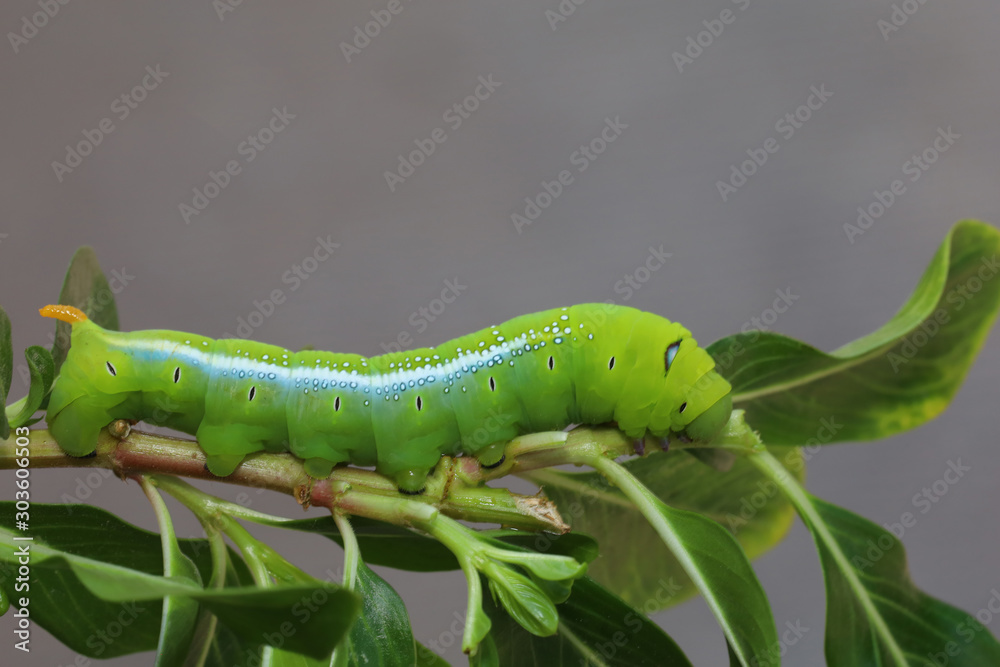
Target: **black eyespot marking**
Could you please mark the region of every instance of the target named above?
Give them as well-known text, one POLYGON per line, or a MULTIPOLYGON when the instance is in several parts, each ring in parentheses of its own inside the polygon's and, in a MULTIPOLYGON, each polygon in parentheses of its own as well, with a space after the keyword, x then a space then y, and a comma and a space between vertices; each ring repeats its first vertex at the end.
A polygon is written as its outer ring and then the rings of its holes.
POLYGON ((670 368, 676 356, 682 341, 678 341, 671 344, 666 348, 664 359, 665 361, 665 371, 669 371, 670 368))
POLYGON ((609 365, 608 366, 609 370, 613 369, 615 365, 615 358, 616 357, 612 356, 609 361, 609 365))
POLYGON ((115 367, 110 361, 106 361, 106 367, 108 371, 112 376, 116 376, 117 372, 115 367))
POLYGON ((553 371, 554 367, 554 359, 551 355, 548 359, 548 369, 553 371))
POLYGON ((683 413, 687 406, 687 402, 683 402, 685 403, 682 403, 679 409, 679 413, 683 413))
POLYGON ((422 410, 422 404, 423 404, 421 396, 417 396, 416 399, 416 408, 418 411, 422 410))
POLYGON ((335 399, 335 401, 334 405, 335 411, 339 411, 341 406, 341 399, 338 395, 335 399))
POLYGON ((496 389, 496 385, 494 377, 491 376, 489 379, 489 383, 491 391, 495 391, 496 389))
POLYGON ((173 380, 174 384, 179 382, 181 372, 180 367, 176 367, 173 376, 173 380))
POLYGON ((248 398, 249 401, 252 401, 254 398, 256 393, 255 386, 252 386, 249 391, 248 398))

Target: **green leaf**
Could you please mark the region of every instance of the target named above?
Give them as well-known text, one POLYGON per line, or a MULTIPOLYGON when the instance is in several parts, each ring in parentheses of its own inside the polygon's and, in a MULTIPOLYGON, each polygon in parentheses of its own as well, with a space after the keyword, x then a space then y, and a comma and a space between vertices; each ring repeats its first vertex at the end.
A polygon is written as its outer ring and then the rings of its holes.
POLYGON ((261 665, 262 646, 252 646, 244 642, 225 626, 220 624, 216 627, 213 639, 208 651, 205 662, 203 667, 232 667, 236 665, 261 665))
POLYGON ((417 665, 420 667, 450 667, 450 664, 439 655, 428 648, 417 642, 416 647, 418 655, 417 665))
MULTIPOLYGON (((34 567, 70 571, 98 598, 115 602, 125 602, 161 599, 168 596, 184 596, 200 602, 245 641, 257 641, 316 658, 328 655, 347 632, 359 610, 360 602, 352 593, 335 586, 318 582, 314 585, 293 585, 268 588, 251 587, 205 590, 180 580, 155 576, 129 569, 62 553, 37 543, 34 547, 34 567), (319 596, 323 599, 314 614, 297 611, 302 602, 319 596)), ((14 544, 0 535, 0 557, 10 562, 14 553, 14 544)))
POLYGON ((666 505, 622 466, 604 456, 597 456, 587 462, 616 485, 646 518, 677 558, 708 604, 733 649, 745 665, 752 665, 752 659, 779 642, 768 599, 745 554, 734 537, 719 524, 697 513, 672 508, 666 505))
MULTIPOLYGON (((70 572, 33 567, 29 584, 31 588, 31 613, 34 620, 71 649, 88 657, 109 658, 156 649, 161 616, 160 601, 119 603, 108 602, 96 597, 70 572), (121 634, 112 638, 109 632, 121 634)), ((31 504, 31 533, 35 540, 69 553, 73 553, 155 574, 163 571, 162 551, 159 536, 126 523, 104 510, 86 505, 31 504)), ((203 576, 210 572, 209 549, 204 540, 181 540, 181 549, 198 564, 203 576)), ((0 585, 10 596, 15 596, 15 567, 0 559, 0 585)), ((0 525, 7 527, 14 525, 14 502, 0 502, 0 525)))
MULTIPOLYGON (((286 649, 317 655, 328 655, 348 629, 361 604, 354 594, 326 584, 275 587, 267 590, 245 587, 206 591, 179 580, 152 575, 164 570, 159 536, 129 525, 112 515, 92 506, 32 505, 32 614, 36 621, 72 649, 90 657, 108 658, 156 648, 161 616, 161 597, 178 594, 201 601, 242 641, 254 648, 267 639, 284 644, 286 649), (301 604, 310 598, 320 604, 318 612, 302 613, 301 604), (109 637, 108 627, 122 628, 124 617, 128 631, 115 638, 109 637)), ((15 572, 11 565, 14 548, 9 529, 0 528, 0 585, 12 596, 15 572)), ((208 543, 204 540, 180 540, 181 550, 197 564, 203 580, 210 579, 211 567, 208 543)), ((0 502, 0 527, 13 526, 13 502, 0 502)), ((229 552, 235 579, 250 580, 246 567, 236 554, 229 552)))
POLYGON ((522 627, 537 636, 548 636, 555 633, 559 620, 559 615, 552 600, 528 577, 517 572, 512 568, 490 561, 482 569, 488 578, 488 585, 494 597, 522 627))
MULTIPOLYGON (((621 492, 596 473, 570 473, 545 469, 525 476, 540 485, 573 529, 597 537, 602 555, 589 566, 587 574, 648 614, 676 604, 697 592, 681 566, 656 532, 621 492)), ((738 457, 729 471, 723 473, 708 467, 681 451, 671 451, 625 462, 624 466, 661 500, 671 507, 699 513, 720 523, 735 535, 749 558, 755 558, 781 541, 791 526, 795 515, 794 507, 769 479, 743 457, 738 457)), ((775 449, 788 469, 801 480, 806 467, 797 448, 775 449)))
POLYGON ((952 667, 969 667, 1000 664, 1000 645, 990 632, 969 615, 920 591, 910 579, 903 544, 890 532, 857 515, 810 495, 787 476, 777 462, 765 453, 751 457, 763 470, 767 470, 792 499, 816 543, 824 573, 827 595, 826 658, 829 667, 855 667, 859 665, 877 665, 887 667, 923 667, 927 665, 948 665, 952 667))
MULTIPOLYGON (((559 622, 555 636, 539 637, 527 632, 504 611, 486 600, 484 606, 492 621, 491 637, 500 661, 489 661, 489 653, 484 654, 482 665, 515 665, 519 667, 551 667, 557 665, 567 665, 591 667, 690 667, 691 663, 673 640, 641 612, 632 608, 588 577, 576 581, 569 601, 558 606, 559 622)), ((483 651, 489 651, 488 643, 484 642, 483 651)))
POLYGON ((24 398, 16 413, 8 416, 9 424, 15 428, 27 425, 35 413, 41 406, 51 387, 55 375, 54 362, 48 349, 38 346, 31 346, 24 351, 30 376, 29 394, 24 398))
POLYGON ((955 394, 992 326, 1000 306, 999 253, 1000 231, 978 221, 964 221, 954 226, 938 250, 908 302, 885 326, 828 354, 793 339, 769 332, 740 333, 713 343, 708 349, 716 360, 718 369, 733 385, 734 406, 746 409, 748 420, 769 445, 800 445, 882 438, 918 426, 942 412, 955 394))
POLYGON ((349 664, 355 667, 409 667, 417 663, 417 650, 405 605, 396 591, 363 563, 359 563, 355 588, 356 592, 361 595, 363 603, 362 613, 349 633, 349 664))
MULTIPOLYGON (((117 330, 119 326, 117 310, 113 293, 102 271, 94 250, 86 245, 78 249, 71 260, 59 297, 59 304, 74 306, 86 313, 89 318, 105 329, 117 330)), ((56 373, 65 359, 70 343, 71 324, 58 320, 52 354, 56 373)))
MULTIPOLYGON (((5 407, 12 380, 13 368, 13 357, 11 335, 11 324, 9 318, 4 310, 0 307, 0 401, 5 407)), ((0 438, 7 439, 10 434, 10 427, 4 410, 0 412, 0 438)))
POLYGON ((488 634, 481 643, 476 653, 469 658, 469 663, 470 667, 500 667, 500 660, 497 648, 491 634, 488 634))
POLYGON ((814 520, 808 523, 821 557, 827 594, 827 626, 825 651, 829 667, 851 667, 868 664, 920 666, 938 664, 954 667, 1000 665, 1000 645, 992 634, 967 613, 929 596, 918 589, 910 579, 903 544, 891 533, 864 518, 810 495, 809 499, 834 542, 818 531, 814 520))

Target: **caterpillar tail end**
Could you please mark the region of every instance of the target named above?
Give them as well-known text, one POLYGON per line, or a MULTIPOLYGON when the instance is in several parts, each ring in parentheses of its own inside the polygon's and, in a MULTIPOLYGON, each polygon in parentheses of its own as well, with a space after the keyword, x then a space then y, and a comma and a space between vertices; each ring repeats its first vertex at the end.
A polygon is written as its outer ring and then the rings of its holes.
POLYGON ((75 307, 67 305, 47 305, 39 310, 41 316, 55 319, 72 324, 85 321, 89 319, 85 313, 79 309, 75 307))

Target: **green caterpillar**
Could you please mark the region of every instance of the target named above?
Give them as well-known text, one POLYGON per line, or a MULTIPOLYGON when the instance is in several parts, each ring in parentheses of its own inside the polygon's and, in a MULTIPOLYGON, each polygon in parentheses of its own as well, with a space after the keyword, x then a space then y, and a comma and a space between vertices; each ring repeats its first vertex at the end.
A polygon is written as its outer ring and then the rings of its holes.
POLYGON ((598 424, 613 422, 629 437, 687 438, 709 442, 728 420, 732 405, 729 383, 714 370, 714 361, 681 325, 633 308, 601 304, 585 304, 525 315, 438 346, 371 357, 316 351, 294 351, 241 339, 214 340, 198 335, 162 330, 119 332, 102 329, 76 308, 48 305, 41 314, 72 323, 71 347, 52 390, 47 416, 50 432, 68 455, 85 456, 95 450, 99 430, 116 419, 141 420, 195 435, 206 455, 208 469, 217 476, 228 476, 250 453, 288 451, 302 459, 309 475, 325 478, 338 462, 375 467, 408 493, 419 493, 440 455, 472 454, 486 467, 502 463, 504 442, 524 433, 561 429, 573 423, 598 424))

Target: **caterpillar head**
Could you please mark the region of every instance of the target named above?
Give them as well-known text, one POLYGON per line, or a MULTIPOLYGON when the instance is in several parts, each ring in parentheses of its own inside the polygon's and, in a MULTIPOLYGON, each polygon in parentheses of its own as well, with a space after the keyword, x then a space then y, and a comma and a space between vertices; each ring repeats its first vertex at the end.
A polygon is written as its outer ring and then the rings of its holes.
POLYGON ((72 456, 84 456, 94 451, 100 429, 118 418, 123 418, 132 396, 118 381, 119 369, 125 370, 126 364, 120 352, 111 352, 103 338, 105 330, 90 320, 82 311, 70 306, 55 306, 49 305, 39 311, 43 316, 54 318, 72 324, 71 347, 53 386, 46 417, 49 430, 62 449, 72 456), (101 373, 93 372, 94 359, 103 359, 101 373))
MULTIPOLYGON (((107 330, 88 319, 83 312, 70 306, 47 306, 40 311, 43 316, 59 319, 72 325, 71 346, 53 387, 46 415, 49 431, 63 450, 74 456, 84 456, 95 450, 100 429, 117 419, 144 420, 153 423, 177 427, 184 425, 174 423, 177 419, 200 418, 201 395, 195 403, 187 404, 178 401, 177 375, 170 377, 174 370, 157 357, 154 348, 146 349, 141 338, 136 335, 107 330)), ((189 373, 184 377, 188 387, 196 378, 189 373)))
POLYGON ((689 335, 665 344, 662 355, 664 377, 663 388, 651 415, 649 427, 653 433, 671 433, 687 437, 698 442, 709 442, 718 434, 729 420, 732 409, 731 385, 714 370, 715 363, 711 356, 689 335))

